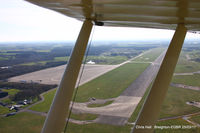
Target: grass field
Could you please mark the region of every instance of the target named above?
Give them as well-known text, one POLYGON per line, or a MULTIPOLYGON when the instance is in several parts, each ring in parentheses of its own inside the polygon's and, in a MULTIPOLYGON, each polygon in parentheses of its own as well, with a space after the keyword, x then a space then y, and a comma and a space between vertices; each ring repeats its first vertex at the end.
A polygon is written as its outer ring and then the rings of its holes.
POLYGON ((175 71, 177 73, 182 73, 191 72, 195 72, 200 70, 200 63, 192 61, 187 59, 186 56, 186 55, 190 54, 188 52, 184 52, 182 51, 179 58, 175 71))
POLYGON ((56 57, 55 56, 54 61, 68 61, 69 60, 69 56, 64 56, 66 57, 56 57))
POLYGON ((0 115, 9 113, 9 109, 6 107, 4 107, 0 105, 0 115))
MULTIPOLYGON (((12 104, 13 101, 8 97, 2 100, 1 101, 1 102, 9 104, 12 104)), ((15 102, 14 101, 14 103, 15 103, 15 102)))
POLYGON ((0 60, 8 60, 9 58, 4 57, 0 57, 0 60))
POLYGON ((199 124, 200 124, 200 115, 197 115, 190 118, 190 120, 191 120, 199 124))
POLYGON ((116 126, 101 124, 94 124, 96 123, 92 124, 78 125, 77 124, 69 123, 68 128, 65 133, 130 133, 131 129, 132 126, 124 125, 126 126, 116 126))
MULTIPOLYGON (((95 62, 97 64, 106 64, 110 65, 119 64, 127 60, 128 58, 125 56, 88 56, 86 60, 86 62, 90 61, 91 60, 95 62)), ((54 61, 68 61, 69 59, 69 57, 56 57, 55 56, 54 61)))
POLYGON ((0 132, 3 133, 39 133, 41 131, 45 118, 46 117, 39 116, 37 115, 24 112, 25 113, 20 113, 13 116, 5 117, 0 117, 0 132))
POLYGON ((200 86, 200 74, 195 74, 193 75, 186 75, 182 76, 184 75, 178 76, 174 76, 172 80, 173 83, 178 83, 187 85, 196 86, 200 86))
POLYGON ((178 73, 195 72, 200 70, 200 63, 188 61, 179 61, 176 67, 175 72, 178 73))
MULTIPOLYGON (((181 88, 169 87, 167 95, 161 108, 160 118, 170 117, 184 115, 184 114, 188 114, 200 111, 200 109, 196 107, 192 106, 186 104, 187 101, 198 101, 200 97, 200 92, 192 90, 183 89, 181 88)), ((147 88, 147 90, 144 95, 144 96, 137 106, 135 110, 129 120, 129 122, 134 122, 136 119, 141 109, 145 99, 147 95, 149 90, 147 88)))
POLYGON ((32 62, 20 64, 21 65, 29 66, 36 65, 44 65, 49 61, 41 61, 37 62, 32 62))
MULTIPOLYGON (((13 116, 7 117, 0 117, 0 129, 1 133, 38 133, 41 131, 44 121, 45 117, 40 116, 23 112, 25 113, 20 113, 13 116)), ((100 124, 91 124, 79 125, 71 123, 68 124, 67 132, 64 133, 129 133, 131 128, 131 126, 116 126, 100 124)))
MULTIPOLYGON (((3 90, 1 91, 8 92, 8 97, 5 98, 1 100, 1 102, 9 104, 13 104, 17 103, 11 100, 13 96, 19 92, 21 90, 15 89, 2 89, 3 90)), ((1 109, 0 111, 1 113, 1 109)))
POLYGON ((54 96, 56 91, 56 89, 55 89, 51 91, 50 91, 47 93, 46 93, 43 95, 45 100, 42 102, 31 107, 30 109, 36 111, 44 112, 48 112, 49 109, 54 96))
POLYGON ((170 126, 170 128, 168 129, 157 129, 156 128, 155 133, 198 133, 200 132, 200 128, 194 127, 189 123, 182 119, 176 119, 172 120, 168 120, 159 122, 158 121, 156 125, 159 126, 170 126), (184 129, 184 126, 189 126, 192 128, 188 129, 184 129), (174 127, 176 126, 182 126, 180 127, 174 127))
MULTIPOLYGON (((0 117, 0 131, 3 133, 14 133, 12 132, 19 133, 38 133, 41 131, 45 117, 40 116, 23 112, 25 113, 21 113, 14 115, 16 116, 4 117, 0 117)), ((97 123, 80 125, 69 123, 67 127, 67 129, 65 133, 110 133, 130 133, 131 129, 134 126, 130 125, 120 126, 116 126, 101 124, 95 124, 97 123)), ((197 128, 193 128, 191 129, 162 129, 164 130, 158 129, 154 132, 156 133, 198 133, 200 130, 197 128)), ((170 120, 159 122, 155 125, 159 126, 163 126, 180 125, 191 125, 185 121, 181 119, 176 119, 174 120, 170 120)))
POLYGON ((7 92, 8 92, 8 95, 13 95, 17 94, 20 90, 16 89, 2 89, 2 91, 7 92))
POLYGON ((2 52, 0 50, 0 55, 16 55, 16 53, 12 53, 2 52))
POLYGON ((148 52, 143 55, 142 56, 135 59, 132 61, 145 62, 151 62, 155 60, 165 49, 166 48, 156 48, 152 49, 148 52))
POLYGON ((175 116, 179 116, 181 115, 188 114, 200 111, 200 109, 196 107, 192 106, 186 104, 187 101, 199 101, 200 97, 200 92, 198 91, 190 90, 181 88, 169 87, 167 95, 162 106, 161 111, 160 118, 175 116))
POLYGON ((41 61, 35 62, 31 62, 20 64, 21 65, 29 66, 36 65, 44 65, 49 62, 55 62, 64 61, 68 61, 69 59, 69 57, 55 57, 54 60, 41 61))
POLYGON ((97 64, 103 64, 112 65, 119 64, 129 59, 125 56, 88 56, 86 62, 87 60, 87 62, 91 60, 95 62, 97 64))
POLYGON ((73 112, 70 116, 70 118, 77 120, 93 120, 97 118, 98 116, 99 115, 91 114, 73 114, 73 112))
POLYGON ((84 102, 88 101, 91 97, 94 97, 98 99, 102 99, 113 98, 119 96, 122 92, 124 90, 142 73, 149 64, 138 64, 128 63, 101 76, 79 87, 76 99, 76 102, 84 102))

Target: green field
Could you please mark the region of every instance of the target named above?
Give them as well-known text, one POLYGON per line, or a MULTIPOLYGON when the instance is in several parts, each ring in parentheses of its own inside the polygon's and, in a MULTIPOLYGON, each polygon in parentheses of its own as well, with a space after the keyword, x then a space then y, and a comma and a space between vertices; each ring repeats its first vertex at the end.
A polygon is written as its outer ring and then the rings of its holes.
POLYGON ((200 132, 200 128, 194 127, 189 123, 182 119, 176 119, 172 120, 169 120, 157 122, 157 124, 155 125, 160 126, 170 126, 170 128, 168 129, 157 129, 156 128, 155 133, 198 133, 200 132), (183 126, 189 126, 192 128, 188 129, 184 129, 183 126), (182 126, 180 127, 176 127, 178 128, 173 127, 173 125, 176 126, 182 126))
MULTIPOLYGON (((120 95, 124 89, 125 89, 142 73, 149 64, 138 64, 128 63, 101 76, 79 87, 78 94, 77 92, 76 102, 84 102, 88 101, 91 97, 94 97, 99 99, 103 99, 116 97, 120 95), (108 92, 113 92, 111 93, 106 93, 108 92)), ((44 112, 46 112, 49 110, 53 97, 55 93, 55 89, 54 91, 51 91, 45 94, 44 95, 45 100, 42 102, 30 108, 32 110, 44 112)))
POLYGON ((48 92, 43 95, 45 100, 42 102, 35 105, 30 108, 31 110, 43 112, 48 112, 49 109, 54 96, 56 91, 56 89, 53 90, 48 92))
POLYGON ((176 67, 175 72, 178 73, 195 72, 200 70, 200 63, 188 61, 179 61, 176 67))
POLYGON ((10 112, 9 109, 10 108, 4 107, 0 105, 0 115, 6 114, 10 112))
POLYGON ((40 132, 44 122, 45 118, 46 117, 39 116, 34 114, 23 112, 25 113, 20 113, 13 116, 5 117, 0 117, 0 132, 3 133, 38 133, 40 132))
POLYGON ((49 49, 47 50, 35 50, 33 51, 40 52, 51 52, 51 50, 49 49))
MULTIPOLYGON (((13 133, 13 131, 16 133, 38 133, 41 131, 45 117, 32 114, 23 112, 25 113, 21 113, 14 115, 16 116, 4 117, 0 117, 0 131, 3 133, 13 133)), ((120 126, 116 126, 101 124, 97 124, 95 123, 91 124, 77 125, 79 124, 68 123, 66 132, 65 133, 110 133, 130 133, 131 129, 134 126, 130 125, 120 126)), ((196 128, 191 128, 193 129, 156 129, 155 133, 198 133, 200 130, 200 129, 196 128)), ((158 122, 156 125, 158 126, 162 126, 181 125, 191 125, 185 121, 181 119, 176 119, 174 120, 170 120, 158 122)))
MULTIPOLYGON (((127 60, 128 58, 125 56, 88 56, 86 60, 86 62, 90 61, 91 60, 95 62, 97 64, 106 64, 110 65, 119 64, 127 60)), ((68 61, 69 59, 69 57, 55 57, 53 61, 68 61)))
POLYGON ((187 59, 186 56, 187 55, 191 53, 182 51, 179 58, 175 71, 177 73, 182 73, 191 72, 195 72, 200 70, 200 64, 199 62, 195 62, 187 59))
MULTIPOLYGON (((19 92, 21 90, 15 89, 2 89, 2 91, 7 92, 8 92, 8 97, 5 98, 1 100, 1 102, 9 104, 14 104, 17 102, 12 101, 13 96, 19 92)), ((1 113, 1 109, 0 111, 1 113)))
MULTIPOLYGON (((14 115, 16 116, 4 117, 0 117, 0 131, 3 133, 38 133, 41 131, 44 121, 45 117, 36 115, 34 114, 27 113, 23 112, 25 113, 21 113, 14 115)), ((68 124, 67 132, 64 133, 68 133, 109 133, 129 133, 131 128, 131 126, 126 126, 128 125, 122 126, 116 126, 100 124, 89 124, 79 125, 71 123, 68 124)))
MULTIPOLYGON (((6 98, 2 100, 1 101, 1 102, 9 104, 12 104, 13 102, 8 96, 7 98, 6 98)), ((16 102, 14 102, 14 103, 15 103, 16 102)))
POLYGON ((20 90, 16 89, 2 89, 2 91, 7 92, 8 92, 8 95, 13 95, 17 94, 20 90))
POLYGON ((68 127, 65 133, 130 133, 131 129, 132 126, 124 125, 126 126, 115 126, 103 124, 95 124, 97 123, 92 124, 76 125, 78 124, 69 123, 68 127))
POLYGON ((19 65, 31 66, 34 65, 44 65, 49 61, 41 61, 37 62, 32 62, 20 64, 19 65))
POLYGON ((69 59, 69 57, 67 56, 65 57, 56 57, 52 60, 42 61, 35 62, 31 62, 20 64, 19 65, 31 66, 34 65, 45 65, 46 63, 55 62, 64 61, 68 61, 69 59))
POLYGON ((166 48, 156 48, 152 49, 143 55, 133 60, 133 61, 144 62, 151 62, 155 60, 165 49, 166 48))
POLYGON ((97 64, 103 64, 112 65, 119 64, 129 59, 125 56, 88 56, 86 60, 86 62, 90 61, 91 59, 93 61, 97 64))
MULTIPOLYGON (((186 104, 186 102, 191 101, 198 101, 200 97, 200 92, 198 91, 190 90, 181 88, 169 87, 167 94, 167 95, 161 108, 160 118, 170 117, 184 115, 184 114, 188 114, 192 113, 199 112, 200 110, 199 108, 192 106, 186 104)), ((137 106, 130 119, 129 118, 129 122, 134 122, 136 119, 141 109, 145 99, 147 95, 149 90, 147 89, 144 96, 137 106)))
POLYGON ((200 86, 200 74, 196 74, 192 75, 188 75, 174 76, 172 80, 173 83, 178 83, 187 85, 196 86, 200 86))
POLYGON ((76 99, 76 102, 84 102, 88 101, 91 97, 94 97, 98 99, 102 99, 113 98, 118 96, 135 80, 145 69, 149 64, 140 64, 128 63, 105 74, 79 87, 76 99))
POLYGON ((76 114, 72 113, 70 116, 70 118, 77 120, 93 120, 97 118, 98 116, 99 115, 91 114, 86 114, 80 113, 82 114, 76 114))
POLYGON ((5 57, 0 57, 0 60, 9 60, 9 58, 5 57))
POLYGON ((192 106, 186 104, 186 102, 191 101, 199 101, 200 97, 200 92, 198 91, 191 90, 180 88, 173 87, 169 87, 167 95, 162 106, 161 111, 160 118, 175 116, 179 116, 181 115, 188 114, 200 111, 200 109, 196 107, 192 106))
POLYGON ((53 61, 68 61, 69 60, 69 56, 64 56, 66 57, 55 57, 53 61))
POLYGON ((4 52, 0 52, 0 55, 16 55, 16 53, 10 53, 4 52))
POLYGON ((193 116, 189 119, 191 120, 199 124, 200 124, 200 115, 196 115, 194 116, 193 116))

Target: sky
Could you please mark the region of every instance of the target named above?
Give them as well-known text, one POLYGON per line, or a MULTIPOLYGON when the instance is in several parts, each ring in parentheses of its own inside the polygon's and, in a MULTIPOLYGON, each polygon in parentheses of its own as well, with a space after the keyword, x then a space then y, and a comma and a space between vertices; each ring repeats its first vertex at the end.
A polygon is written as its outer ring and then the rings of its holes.
MULTIPOLYGON (((74 41, 77 39, 79 32, 81 28, 82 22, 72 18, 70 18, 57 12, 34 5, 23 0, 0 0, 0 42, 15 42, 50 41, 74 41)), ((165 39, 171 39, 173 35, 174 31, 170 30, 147 29, 143 28, 127 28, 115 27, 95 26, 93 34, 92 40, 132 40, 165 39)), ((192 34, 188 34, 188 37, 199 37, 199 35, 192 34)))

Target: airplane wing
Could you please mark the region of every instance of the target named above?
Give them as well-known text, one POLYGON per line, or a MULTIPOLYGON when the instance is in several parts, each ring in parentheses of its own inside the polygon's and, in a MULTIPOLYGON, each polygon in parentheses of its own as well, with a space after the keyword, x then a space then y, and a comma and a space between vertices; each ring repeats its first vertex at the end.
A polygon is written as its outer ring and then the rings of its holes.
POLYGON ((43 7, 59 12, 70 17, 72 17, 82 21, 86 18, 89 19, 94 20, 98 22, 103 22, 105 26, 131 27, 155 28, 162 29, 175 29, 177 26, 177 24, 184 23, 188 30, 193 31, 200 31, 200 0, 26 0, 37 5, 43 7))

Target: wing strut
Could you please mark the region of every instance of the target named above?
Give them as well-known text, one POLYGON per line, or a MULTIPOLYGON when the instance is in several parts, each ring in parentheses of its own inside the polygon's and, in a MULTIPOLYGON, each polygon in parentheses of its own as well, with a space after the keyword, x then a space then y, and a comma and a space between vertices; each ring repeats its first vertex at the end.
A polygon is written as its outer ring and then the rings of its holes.
POLYGON ((66 119, 66 117, 68 113, 70 102, 72 98, 73 93, 78 76, 82 62, 84 56, 92 28, 93 24, 90 20, 85 20, 83 24, 74 48, 67 66, 66 68, 58 89, 55 96, 49 112, 42 130, 42 133, 60 133, 63 131, 66 119))
POLYGON ((158 73, 154 82, 147 98, 140 113, 138 117, 135 125, 132 131, 132 133, 151 133, 153 132, 153 128, 156 123, 159 116, 160 109, 163 102, 165 98, 167 91, 175 69, 178 59, 185 37, 187 30, 184 25, 185 24, 179 24, 177 27, 169 47, 167 51, 165 56, 158 73))

